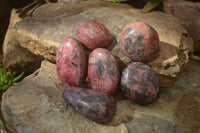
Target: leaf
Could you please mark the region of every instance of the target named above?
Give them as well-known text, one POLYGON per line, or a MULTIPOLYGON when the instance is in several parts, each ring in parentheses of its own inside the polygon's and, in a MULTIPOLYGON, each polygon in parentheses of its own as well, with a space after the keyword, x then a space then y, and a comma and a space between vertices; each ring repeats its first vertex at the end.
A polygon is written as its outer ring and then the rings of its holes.
POLYGON ((3 127, 4 127, 3 121, 0 119, 0 126, 3 127))
POLYGON ((1 77, 1 81, 5 84, 9 83, 8 82, 8 76, 7 75, 3 75, 5 76, 1 77))
POLYGON ((24 73, 23 71, 22 73, 13 79, 13 82, 15 82, 21 78, 23 78, 21 77, 25 74, 24 73))
POLYGON ((13 86, 17 85, 19 83, 13 83, 13 86))
POLYGON ((11 76, 12 81, 14 78, 15 78, 16 74, 15 70, 11 76))
POLYGON ((5 85, 0 89, 3 91, 7 90, 10 86, 9 85, 5 85))
POLYGON ((8 86, 12 86, 13 83, 11 79, 9 80, 8 81, 8 86))
POLYGON ((156 6, 160 4, 163 0, 149 0, 145 6, 143 7, 143 11, 146 12, 148 12, 155 8, 156 6))
POLYGON ((6 71, 5 69, 1 68, 0 69, 0 91, 5 91, 6 90, 11 86, 15 85, 16 83, 15 82, 21 78, 22 78, 22 77, 24 74, 24 72, 23 72, 19 75, 16 77, 14 76, 16 76, 16 72, 11 73, 6 71))

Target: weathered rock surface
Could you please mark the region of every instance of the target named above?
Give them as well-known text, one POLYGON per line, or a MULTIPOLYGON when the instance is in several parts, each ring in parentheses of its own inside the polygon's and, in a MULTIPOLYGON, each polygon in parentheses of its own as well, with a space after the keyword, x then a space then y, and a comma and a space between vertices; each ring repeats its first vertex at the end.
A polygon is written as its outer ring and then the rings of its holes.
POLYGON ((119 50, 118 42, 118 38, 124 27, 128 24, 134 21, 143 21, 149 24, 155 28, 159 34, 161 47, 161 54, 159 58, 150 64, 155 71, 159 74, 161 81, 161 86, 165 87, 170 86, 175 82, 179 75, 183 65, 188 61, 188 53, 190 52, 192 45, 190 38, 188 38, 186 30, 182 27, 176 18, 170 15, 164 13, 158 12, 152 12, 147 14, 143 14, 141 10, 135 9, 128 5, 122 4, 104 2, 96 0, 90 1, 85 1, 73 6, 73 5, 54 4, 48 3, 35 10, 34 17, 30 18, 26 18, 15 25, 17 33, 17 38, 21 46, 29 50, 35 54, 40 55, 49 60, 55 62, 57 50, 59 46, 63 39, 69 36, 75 37, 76 29, 78 24, 82 21, 86 19, 93 19, 105 25, 109 29, 112 34, 113 38, 113 42, 109 49, 116 57, 122 71, 127 65, 131 63, 130 59, 122 54, 119 50))
POLYGON ((162 3, 164 3, 164 11, 171 14, 177 18, 183 21, 189 34, 192 38, 194 43, 194 52, 198 54, 200 54, 200 19, 200 2, 195 2, 179 0, 166 0, 162 3))
POLYGON ((80 3, 80 2, 84 0, 57 0, 58 3, 64 4, 68 4, 72 5, 80 3))
POLYGON ((113 132, 120 133, 127 133, 126 127, 122 124, 115 126, 106 126, 95 123, 83 117, 77 113, 70 107, 66 106, 66 104, 62 97, 62 93, 65 88, 62 85, 57 77, 56 70, 56 66, 46 61, 44 61, 41 66, 42 67, 30 76, 26 78, 20 83, 16 87, 11 87, 3 97, 5 98, 4 102, 2 102, 2 109, 4 118, 16 132, 23 133, 68 133, 109 133, 113 132), (8 102, 6 99, 9 99, 8 102))
POLYGON ((17 85, 13 87, 11 87, 4 93, 1 108, 2 113, 8 125, 8 127, 14 131, 21 133, 53 133, 57 132, 62 133, 129 133, 161 133, 165 132, 174 133, 199 133, 200 129, 199 125, 200 119, 199 113, 200 113, 200 64, 195 62, 190 62, 188 66, 185 67, 181 76, 172 88, 163 89, 160 98, 153 104, 146 106, 139 106, 128 100, 122 95, 120 89, 113 96, 117 99, 118 103, 116 113, 111 122, 106 125, 98 124, 87 119, 75 112, 70 106, 66 106, 66 104, 62 98, 62 93, 64 88, 57 77, 55 64, 44 61, 41 66, 41 68, 26 78, 17 85))
POLYGON ((29 74, 33 72, 40 67, 40 64, 43 58, 34 54, 28 50, 20 46, 20 45, 17 39, 18 38, 16 35, 15 24, 21 20, 15 10, 13 9, 11 13, 10 22, 6 35, 4 40, 3 47, 3 56, 4 54, 3 63, 3 67, 9 70, 10 71, 15 71, 18 73, 25 72, 25 74, 29 74))
POLYGON ((197 20, 200 16, 199 10, 200 6, 200 4, 197 2, 186 1, 178 0, 165 0, 164 3, 164 11, 165 11, 172 14, 173 15, 182 20, 189 22, 193 20, 197 20))

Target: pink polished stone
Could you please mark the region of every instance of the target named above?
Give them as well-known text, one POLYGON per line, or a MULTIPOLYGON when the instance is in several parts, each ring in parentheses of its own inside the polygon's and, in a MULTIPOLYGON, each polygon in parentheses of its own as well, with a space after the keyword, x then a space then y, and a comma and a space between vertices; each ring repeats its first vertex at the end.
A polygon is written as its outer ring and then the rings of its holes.
POLYGON ((141 22, 135 22, 131 23, 127 26, 125 28, 122 33, 120 37, 119 46, 120 44, 120 51, 128 57, 135 61, 142 62, 150 62, 154 60, 159 56, 160 52, 159 38, 157 33, 156 30, 149 25, 145 23, 141 22))
POLYGON ((57 74, 61 82, 67 86, 67 85, 75 87, 79 86, 77 87, 83 86, 84 83, 86 78, 87 62, 86 55, 84 49, 84 48, 80 42, 75 39, 71 37, 67 37, 61 44, 58 51, 57 55, 56 64, 57 74))
POLYGON ((88 49, 92 50, 96 48, 104 48, 108 47, 111 43, 112 39, 112 37, 109 31, 104 25, 97 22, 93 20, 86 20, 82 22, 78 25, 76 32, 76 36, 79 41, 85 45, 88 49))
POLYGON ((88 76, 88 82, 89 86, 94 90, 96 90, 109 94, 113 94, 118 86, 119 78, 119 71, 117 62, 112 54, 106 49, 102 48, 98 48, 96 49, 90 53, 89 57, 88 76))

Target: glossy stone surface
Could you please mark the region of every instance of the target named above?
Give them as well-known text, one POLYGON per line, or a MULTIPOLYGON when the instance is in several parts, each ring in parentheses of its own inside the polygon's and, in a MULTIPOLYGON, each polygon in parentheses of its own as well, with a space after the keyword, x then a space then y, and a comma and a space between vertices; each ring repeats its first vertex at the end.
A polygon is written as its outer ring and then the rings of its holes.
POLYGON ((142 62, 149 62, 153 61, 159 56, 160 52, 159 38, 157 33, 155 29, 149 25, 145 23, 141 22, 133 22, 126 26, 122 33, 120 37, 120 41, 119 43, 120 47, 120 51, 124 54, 130 58, 135 61, 142 62))
POLYGON ((130 99, 137 104, 145 105, 150 104, 157 100, 159 96, 160 92, 160 84, 158 76, 156 74, 150 67, 143 63, 139 62, 132 62, 127 68, 123 70, 121 78, 121 87, 126 97, 130 99))
MULTIPOLYGON (((182 25, 176 18, 169 14, 162 12, 158 12, 142 13, 142 10, 135 9, 131 5, 125 4, 121 4, 111 3, 100 1, 92 1, 91 0, 82 2, 78 5, 65 5, 61 6, 60 4, 50 3, 45 4, 39 8, 34 12, 34 17, 27 18, 20 22, 15 25, 14 28, 15 32, 12 34, 15 40, 17 40, 23 48, 27 49, 33 53, 39 55, 52 62, 56 61, 56 55, 58 47, 63 39, 69 36, 76 37, 76 31, 78 24, 85 20, 91 19, 95 19, 95 21, 99 22, 106 26, 112 34, 112 38, 113 40, 111 44, 108 48, 111 52, 116 58, 118 62, 120 70, 122 70, 131 63, 130 59, 120 52, 118 42, 121 33, 126 25, 139 20, 148 24, 155 28, 159 35, 161 49, 160 56, 156 60, 152 62, 151 66, 154 71, 158 74, 161 82, 162 87, 168 87, 172 86, 179 77, 184 65, 189 59, 189 53, 191 53, 192 46, 192 42, 186 30, 182 25)), ((4 48, 5 49, 7 45, 10 45, 9 41, 8 43, 5 43, 4 48)), ((4 50, 4 57, 6 57, 6 50, 4 50)), ((11 35, 7 36, 11 38, 11 35)), ((14 58, 8 58, 12 60, 14 58)))
POLYGON ((116 112, 117 102, 113 97, 104 93, 102 93, 98 91, 86 89, 84 88, 71 87, 66 89, 65 89, 63 93, 63 97, 69 105, 82 115, 87 118, 98 123, 104 123, 109 122, 112 118, 115 112, 116 112))
POLYGON ((87 62, 86 56, 83 45, 75 39, 71 37, 67 37, 61 44, 60 46, 57 54, 56 65, 57 74, 61 82, 67 86, 72 86, 74 87, 81 86, 84 84, 86 76, 86 72, 87 62))
POLYGON ((86 20, 82 22, 78 25, 76 32, 76 35, 77 39, 85 45, 88 49, 92 50, 96 48, 104 48, 108 47, 111 43, 112 39, 112 37, 109 31, 104 25, 93 20, 86 20))
POLYGON ((105 93, 110 94, 114 93, 118 85, 119 79, 119 71, 117 62, 115 58, 111 53, 111 52, 106 49, 102 48, 98 48, 96 49, 90 53, 89 57, 88 68, 88 81, 89 87, 93 89, 93 90, 97 90, 105 93))

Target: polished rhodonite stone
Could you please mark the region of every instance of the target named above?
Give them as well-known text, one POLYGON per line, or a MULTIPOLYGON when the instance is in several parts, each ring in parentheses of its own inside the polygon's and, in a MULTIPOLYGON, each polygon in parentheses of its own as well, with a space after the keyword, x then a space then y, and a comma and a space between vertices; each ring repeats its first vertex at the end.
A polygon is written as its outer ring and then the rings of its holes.
POLYGON ((150 67, 143 63, 139 62, 132 62, 128 67, 123 70, 121 78, 121 86, 122 90, 127 98, 131 99, 134 102, 138 104, 144 105, 152 103, 158 99, 160 92, 160 84, 158 76, 156 74, 150 67))
POLYGON ((70 87, 66 89, 65 89, 63 93, 63 97, 65 101, 79 113, 85 117, 89 119, 98 123, 104 123, 109 122, 112 118, 115 112, 116 112, 117 102, 113 97, 104 93, 102 93, 98 91, 81 88, 75 87, 70 87))
POLYGON ((86 54, 85 53, 84 48, 80 42, 75 39, 71 37, 67 37, 61 44, 58 50, 57 56, 56 63, 57 74, 60 80, 63 84, 75 87, 79 86, 78 87, 83 85, 85 81, 86 76, 87 64, 86 54))
POLYGON ((89 56, 88 69, 88 83, 89 87, 93 89, 93 90, 97 90, 105 93, 110 94, 114 93, 118 86, 119 78, 119 71, 117 62, 115 58, 111 53, 111 52, 106 49, 102 48, 97 48, 91 52, 89 56))
POLYGON ((149 25, 145 23, 141 22, 135 22, 131 23, 127 26, 125 28, 122 33, 120 37, 119 46, 120 44, 120 51, 128 57, 135 61, 142 62, 150 62, 154 60, 159 56, 160 52, 159 38, 157 33, 155 29, 149 25))
POLYGON ((82 22, 78 25, 76 32, 76 36, 79 41, 85 45, 88 49, 92 50, 96 48, 104 48, 108 47, 111 43, 112 39, 112 37, 109 31, 104 25, 93 20, 86 20, 82 22))

